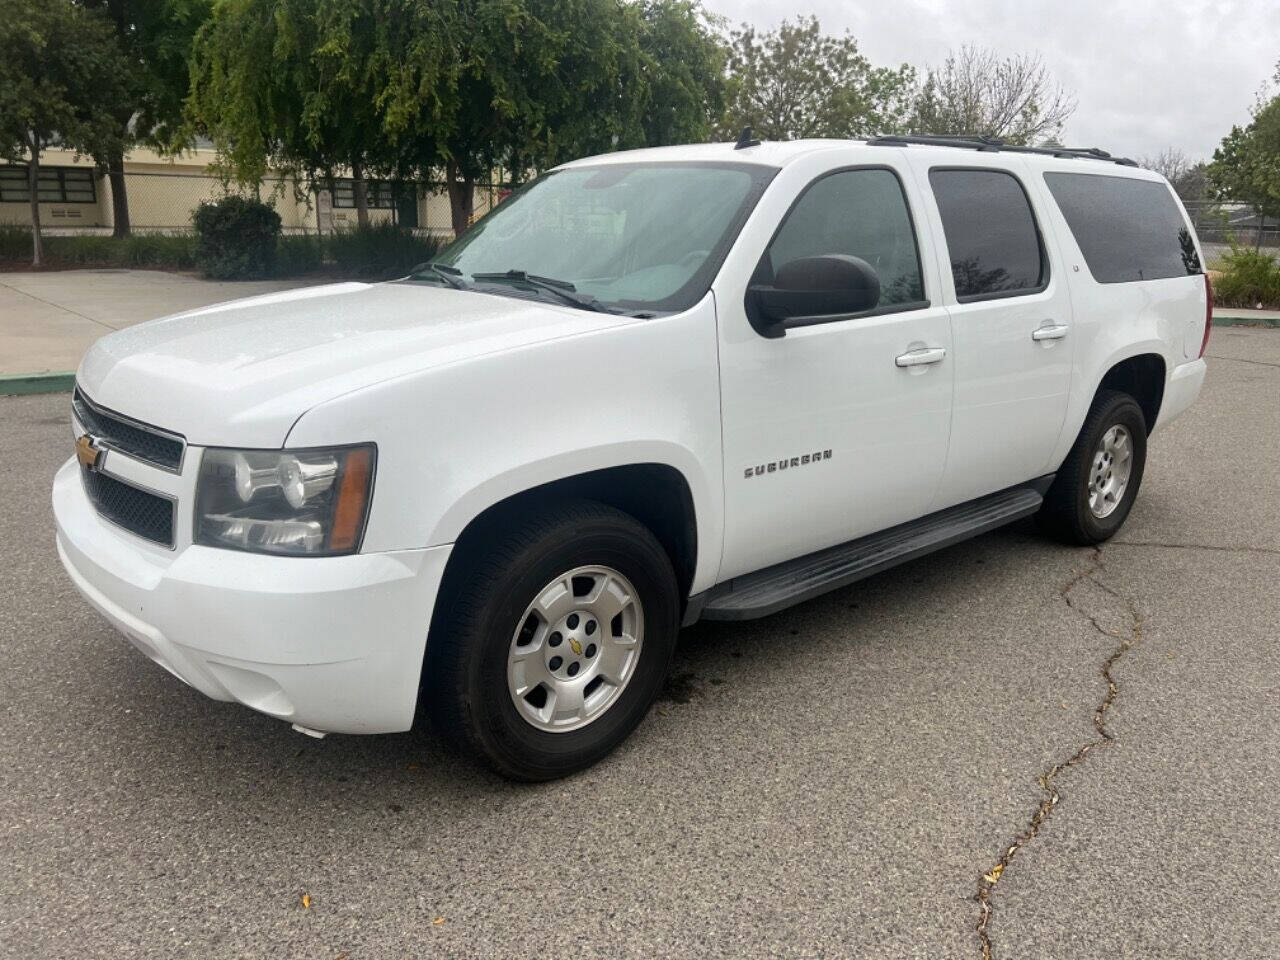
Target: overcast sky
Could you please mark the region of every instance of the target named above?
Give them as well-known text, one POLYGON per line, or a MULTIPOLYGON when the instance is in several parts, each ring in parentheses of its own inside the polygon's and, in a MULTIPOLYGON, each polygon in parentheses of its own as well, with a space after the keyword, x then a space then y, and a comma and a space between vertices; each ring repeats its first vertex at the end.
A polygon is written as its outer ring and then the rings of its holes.
POLYGON ((1064 142, 1073 146, 1099 146, 1114 153, 1135 156, 1152 154, 1172 145, 1194 159, 1207 159, 1233 123, 1246 123, 1259 88, 1270 79, 1280 55, 1280 0, 1205 2, 1138 0, 873 0, 799 0, 787 11, 775 0, 706 0, 706 6, 735 24, 745 21, 764 28, 774 27, 782 15, 814 14, 828 34, 852 30, 864 54, 876 65, 912 64, 918 68, 943 60, 949 48, 970 42, 1010 53, 1038 52, 1055 78, 1077 98, 1078 109, 1067 125, 1064 142))

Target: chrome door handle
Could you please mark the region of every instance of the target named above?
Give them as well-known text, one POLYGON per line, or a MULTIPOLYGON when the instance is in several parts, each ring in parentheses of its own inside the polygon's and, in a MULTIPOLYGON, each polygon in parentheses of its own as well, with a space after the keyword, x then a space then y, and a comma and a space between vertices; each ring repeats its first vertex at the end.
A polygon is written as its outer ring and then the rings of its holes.
POLYGON ((947 354, 945 348, 937 347, 927 347, 909 351, 895 358, 895 362, 898 367, 906 367, 937 363, 943 360, 947 354))
POLYGON ((1064 338, 1067 335, 1069 327, 1065 324, 1059 324, 1050 322, 1046 322, 1032 332, 1031 336, 1034 341, 1056 340, 1064 338))

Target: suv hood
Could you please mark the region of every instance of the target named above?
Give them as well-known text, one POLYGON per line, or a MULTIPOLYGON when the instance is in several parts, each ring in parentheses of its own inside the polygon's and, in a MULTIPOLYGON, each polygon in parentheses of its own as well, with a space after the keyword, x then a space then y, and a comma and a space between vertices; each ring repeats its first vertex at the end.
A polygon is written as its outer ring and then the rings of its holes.
POLYGON ((279 447, 298 418, 316 404, 381 381, 451 363, 630 322, 634 318, 584 311, 554 304, 413 283, 343 283, 301 289, 223 303, 126 328, 96 341, 85 356, 76 375, 79 386, 94 402, 138 420, 183 434, 192 445, 279 447))

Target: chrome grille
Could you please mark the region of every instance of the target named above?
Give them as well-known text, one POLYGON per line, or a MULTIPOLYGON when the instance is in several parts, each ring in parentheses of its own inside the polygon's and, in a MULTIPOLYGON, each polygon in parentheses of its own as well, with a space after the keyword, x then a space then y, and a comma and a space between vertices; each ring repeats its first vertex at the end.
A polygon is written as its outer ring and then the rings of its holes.
POLYGON ((174 547, 174 522, 175 502, 165 497, 151 493, 108 475, 81 467, 81 473, 87 495, 103 518, 145 539, 170 548, 174 547))
POLYGON ((99 446, 120 452, 171 472, 180 472, 185 446, 184 437, 130 419, 95 405, 77 387, 73 395, 73 409, 76 417, 87 432, 95 438, 99 446))

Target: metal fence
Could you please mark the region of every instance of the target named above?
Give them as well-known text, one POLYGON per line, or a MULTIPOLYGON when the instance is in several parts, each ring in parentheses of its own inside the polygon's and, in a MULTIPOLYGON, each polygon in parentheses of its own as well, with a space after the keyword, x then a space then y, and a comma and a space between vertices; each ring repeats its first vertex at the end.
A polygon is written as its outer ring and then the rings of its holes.
MULTIPOLYGON (((284 178, 269 178, 256 188, 229 183, 202 172, 164 171, 128 171, 123 175, 132 231, 142 233, 178 233, 192 230, 192 213, 201 202, 215 200, 228 194, 255 196, 273 205, 281 217, 283 232, 328 234, 357 226, 353 183, 349 180, 312 184, 284 178)), ((46 167, 41 168, 39 191, 42 231, 51 234, 86 234, 111 233, 114 223, 111 179, 90 167, 46 167)), ((372 180, 367 185, 370 224, 395 223, 425 235, 448 238, 454 235, 449 201, 443 182, 391 181, 372 180)), ((24 166, 21 175, 1 176, 11 168, 0 167, 0 224, 30 225, 29 197, 24 166)), ((509 189, 500 183, 480 183, 475 187, 474 216, 481 216, 504 197, 509 189)))
POLYGON ((1206 201, 1185 201, 1186 207, 1207 258, 1211 263, 1229 251, 1232 244, 1251 249, 1261 249, 1273 254, 1280 250, 1280 220, 1265 218, 1252 205, 1227 201, 1206 201))

